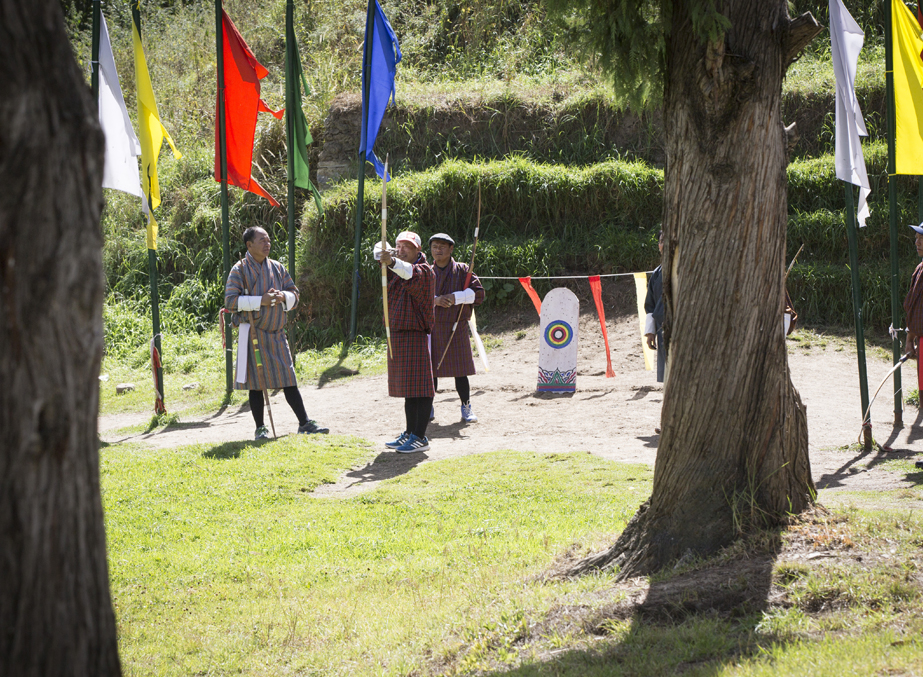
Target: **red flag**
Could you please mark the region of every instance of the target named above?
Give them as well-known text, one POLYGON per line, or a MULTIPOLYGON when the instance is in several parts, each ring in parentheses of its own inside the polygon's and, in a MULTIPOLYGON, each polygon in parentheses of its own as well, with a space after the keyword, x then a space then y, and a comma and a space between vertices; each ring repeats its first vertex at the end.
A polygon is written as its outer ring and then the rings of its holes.
MULTIPOLYGON (((265 191, 251 175, 255 131, 258 112, 269 112, 278 119, 282 118, 284 110, 272 111, 260 97, 260 80, 268 74, 268 70, 259 63, 226 13, 222 10, 223 32, 223 51, 225 95, 225 117, 228 185, 233 185, 266 198, 276 207, 281 205, 265 191)), ((216 113, 215 144, 215 181, 221 181, 218 117, 216 113)))
POLYGON ((531 285, 531 276, 518 278, 524 289, 531 299, 539 316, 541 316, 541 301, 537 293, 531 285))
POLYGON ((610 378, 615 376, 612 366, 604 309, 601 294, 601 285, 600 276, 589 276, 589 282, 596 307, 600 323, 606 351, 607 366, 606 377, 610 378))

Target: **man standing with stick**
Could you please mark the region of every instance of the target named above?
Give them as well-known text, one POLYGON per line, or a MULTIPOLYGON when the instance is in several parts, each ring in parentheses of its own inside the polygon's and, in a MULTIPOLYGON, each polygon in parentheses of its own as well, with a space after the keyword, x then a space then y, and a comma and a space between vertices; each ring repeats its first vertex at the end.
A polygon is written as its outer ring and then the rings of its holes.
POLYGON ((429 450, 429 442, 425 434, 434 397, 433 376, 429 345, 429 335, 432 331, 434 322, 434 274, 423 253, 420 237, 416 233, 405 231, 398 235, 394 253, 387 248, 376 249, 375 255, 387 268, 387 306, 390 319, 391 347, 388 356, 388 380, 389 396, 404 398, 406 429, 396 439, 386 445, 400 453, 411 453, 429 450))
MULTIPOLYGON (((465 327, 474 307, 481 304, 486 296, 481 284, 468 265, 455 261, 453 256, 455 241, 446 233, 439 233, 428 239, 434 263, 435 283, 435 324, 432 335, 432 352, 434 379, 434 390, 438 390, 438 377, 454 377, 456 390, 461 400, 461 417, 464 422, 472 423, 478 420, 471 407, 469 376, 476 374, 469 336, 465 327), (463 330, 458 331, 459 324, 463 330)), ((432 410, 431 419, 436 413, 432 410)))
POLYGON ((320 427, 308 418, 297 383, 291 354, 284 330, 287 312, 292 310, 298 303, 299 293, 290 275, 281 263, 268 258, 272 246, 267 231, 258 227, 250 227, 244 232, 243 239, 247 252, 246 257, 234 265, 229 275, 225 292, 225 307, 232 312, 231 320, 235 326, 240 325, 237 366, 236 389, 249 390, 249 402, 256 427, 255 440, 269 439, 263 415, 265 401, 273 418, 267 390, 282 388, 287 401, 298 419, 298 433, 328 433, 329 429, 320 427))

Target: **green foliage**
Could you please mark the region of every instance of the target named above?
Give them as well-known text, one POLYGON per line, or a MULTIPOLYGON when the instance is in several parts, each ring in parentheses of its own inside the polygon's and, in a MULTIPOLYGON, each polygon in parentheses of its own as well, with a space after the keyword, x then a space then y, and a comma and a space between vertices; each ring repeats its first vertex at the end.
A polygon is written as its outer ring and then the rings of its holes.
MULTIPOLYGON (((557 275, 571 271, 603 273, 653 269, 659 257, 655 239, 661 215, 662 172, 640 162, 611 161, 582 168, 536 164, 520 158, 481 164, 452 161, 426 171, 397 176, 388 184, 389 233, 413 229, 425 241, 433 232, 450 232, 459 242, 454 254, 457 260, 468 260, 477 214, 478 183, 483 207, 476 270, 480 276, 557 275)), ((356 184, 349 180, 326 192, 324 217, 317 217, 309 207, 303 215, 306 223, 306 240, 299 268, 312 274, 299 280, 306 301, 305 318, 322 326, 345 326, 350 300, 353 259, 350 243, 355 222, 356 184)), ((380 277, 369 252, 380 239, 380 228, 366 226, 362 245, 359 316, 362 332, 381 332, 380 277)), ((380 223, 380 182, 365 182, 364 224, 380 223)), ((510 292, 501 283, 490 304, 503 303, 510 292)))
POLYGON ((558 21, 570 44, 585 57, 593 61, 610 79, 616 94, 638 107, 659 102, 662 92, 665 63, 665 34, 669 29, 671 3, 648 0, 547 0, 550 15, 558 21))

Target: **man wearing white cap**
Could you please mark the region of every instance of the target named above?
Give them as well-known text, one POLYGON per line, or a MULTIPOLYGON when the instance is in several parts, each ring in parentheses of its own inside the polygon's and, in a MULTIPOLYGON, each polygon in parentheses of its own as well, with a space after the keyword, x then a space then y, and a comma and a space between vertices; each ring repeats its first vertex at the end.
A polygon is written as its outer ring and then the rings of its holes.
MULTIPOLYGON (((905 346, 905 351, 918 360, 918 388, 922 380, 919 366, 918 343, 919 337, 923 335, 923 260, 912 274, 909 291, 903 303, 906 318, 907 332, 905 346)), ((911 229, 915 231, 915 245, 918 256, 923 257, 923 222, 919 225, 909 225, 911 229)))
POLYGON ((411 453, 429 450, 429 442, 425 434, 434 397, 433 376, 428 337, 434 326, 434 274, 423 253, 420 238, 416 233, 405 231, 398 235, 394 252, 385 249, 375 254, 388 268, 388 311, 391 334, 392 353, 388 355, 388 380, 389 396, 405 398, 406 429, 396 439, 386 445, 400 453, 411 453))

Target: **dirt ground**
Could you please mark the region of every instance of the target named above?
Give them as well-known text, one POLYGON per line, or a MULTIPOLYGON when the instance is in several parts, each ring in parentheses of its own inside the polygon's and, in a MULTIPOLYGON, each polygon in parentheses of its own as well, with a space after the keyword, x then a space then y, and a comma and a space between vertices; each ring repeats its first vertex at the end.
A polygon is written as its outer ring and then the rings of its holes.
MULTIPOLYGON (((473 408, 480 420, 473 424, 462 424, 453 379, 441 379, 435 401, 436 419, 429 425, 430 451, 399 456, 383 447, 403 429, 403 400, 387 397, 386 375, 360 376, 301 387, 309 415, 336 434, 355 435, 380 446, 381 453, 365 466, 348 471, 339 482, 319 488, 314 495, 344 498, 374 487, 378 482, 401 474, 420 463, 495 450, 517 450, 543 452, 586 451, 611 460, 654 465, 663 392, 652 371, 645 371, 637 315, 629 312, 635 296, 627 284, 619 284, 608 306, 622 310, 606 318, 615 378, 605 378, 605 353, 599 324, 591 299, 581 299, 577 391, 571 395, 536 393, 539 321, 533 311, 515 311, 501 325, 482 327, 482 333, 499 337, 503 343, 489 352, 490 372, 486 374, 477 359, 479 373, 471 378, 473 408)), ((871 409, 875 444, 868 454, 855 445, 860 434, 861 410, 856 353, 851 346, 833 339, 826 347, 792 348, 789 358, 793 381, 807 407, 811 466, 818 489, 832 491, 843 489, 875 491, 918 486, 923 478, 923 471, 907 473, 881 466, 891 459, 923 459, 923 416, 911 405, 904 410, 904 427, 895 429, 890 385, 883 387, 871 409)), ((184 425, 145 433, 122 434, 118 430, 149 420, 150 413, 102 416, 99 422, 101 440, 110 443, 132 441, 163 448, 201 442, 212 443, 251 439, 254 428, 248 405, 216 415, 188 419, 179 412, 184 425)), ((271 396, 278 435, 294 434, 297 423, 280 390, 271 396)), ((890 368, 889 361, 868 354, 867 366, 870 396, 890 368)), ((915 362, 902 366, 905 388, 915 387, 915 362)))

